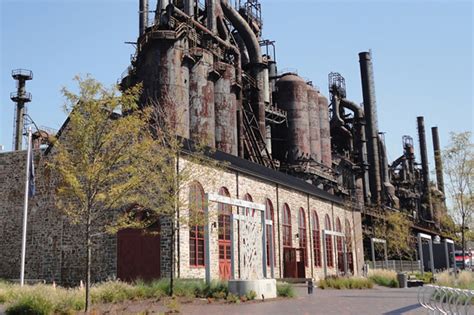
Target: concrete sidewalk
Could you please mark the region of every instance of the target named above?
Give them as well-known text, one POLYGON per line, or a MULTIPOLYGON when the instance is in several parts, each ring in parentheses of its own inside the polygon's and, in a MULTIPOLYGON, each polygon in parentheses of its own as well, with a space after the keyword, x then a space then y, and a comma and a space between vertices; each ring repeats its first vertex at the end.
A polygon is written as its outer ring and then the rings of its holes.
POLYGON ((274 315, 283 314, 360 314, 364 315, 375 314, 393 315, 398 314, 428 314, 418 303, 417 298, 417 288, 401 289, 393 289, 381 287, 377 287, 369 290, 324 290, 316 289, 313 295, 306 295, 306 287, 297 287, 298 297, 293 299, 288 299, 262 303, 256 303, 232 305, 227 304, 221 305, 183 305, 182 310, 182 314, 221 314, 226 315, 239 314, 253 314, 251 315, 268 314, 274 315))

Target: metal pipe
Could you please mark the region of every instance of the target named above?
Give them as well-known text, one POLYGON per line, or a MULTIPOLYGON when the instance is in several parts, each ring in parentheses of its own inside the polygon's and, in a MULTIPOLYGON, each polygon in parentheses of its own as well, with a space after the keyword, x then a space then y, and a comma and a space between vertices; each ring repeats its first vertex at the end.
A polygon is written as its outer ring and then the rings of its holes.
POLYGON ((438 190, 445 194, 444 179, 443 170, 443 166, 441 152, 439 137, 438 131, 438 127, 432 127, 432 136, 434 153, 435 163, 437 186, 438 190))
POLYGON ((427 208, 427 216, 425 219, 429 220, 433 219, 432 207, 431 202, 431 196, 429 174, 428 158, 425 132, 424 117, 420 115, 417 119, 418 130, 420 150, 420 154, 422 162, 423 191, 424 198, 427 208))
POLYGON ((173 5, 169 5, 168 10, 169 14, 175 14, 191 22, 193 25, 195 27, 201 31, 205 33, 211 37, 222 46, 231 51, 238 56, 238 59, 240 59, 240 52, 238 48, 228 42, 227 42, 223 40, 219 37, 214 34, 208 29, 204 26, 195 20, 178 8, 173 5))
POLYGON ((346 99, 341 99, 340 105, 345 108, 354 112, 355 121, 354 124, 356 136, 355 137, 356 145, 359 151, 359 164, 363 171, 363 185, 364 199, 367 204, 370 200, 370 194, 368 165, 367 150, 367 142, 365 128, 365 114, 363 108, 353 102, 346 99))
POLYGON ((194 16, 194 12, 195 0, 185 0, 184 3, 184 12, 192 18, 194 16))
POLYGON ((248 52, 251 65, 251 73, 257 83, 257 90, 252 105, 258 114, 259 129, 263 137, 266 133, 265 118, 265 99, 269 99, 265 95, 265 90, 264 86, 266 65, 263 62, 260 46, 258 38, 249 25, 245 20, 228 2, 228 0, 221 0, 221 6, 225 16, 240 34, 244 42, 248 52))
POLYGON ((148 0, 139 0, 139 36, 143 35, 145 32, 146 27, 147 29, 148 23, 148 0))
POLYGON ((380 156, 382 160, 382 172, 383 184, 384 190, 390 202, 390 205, 395 208, 399 208, 399 200, 395 193, 395 188, 391 183, 389 177, 389 170, 387 154, 386 147, 384 142, 380 136, 379 135, 379 140, 380 156))
POLYGON ((367 122, 366 129, 366 133, 368 140, 368 154, 370 186, 372 202, 375 204, 380 204, 381 188, 380 167, 379 156, 378 137, 377 114, 376 102, 372 60, 371 59, 371 52, 361 52, 359 55, 360 68, 364 103, 364 110, 367 122))
POLYGON ((215 34, 217 31, 217 25, 216 6, 216 1, 218 0, 206 0, 207 21, 207 27, 211 32, 215 34))

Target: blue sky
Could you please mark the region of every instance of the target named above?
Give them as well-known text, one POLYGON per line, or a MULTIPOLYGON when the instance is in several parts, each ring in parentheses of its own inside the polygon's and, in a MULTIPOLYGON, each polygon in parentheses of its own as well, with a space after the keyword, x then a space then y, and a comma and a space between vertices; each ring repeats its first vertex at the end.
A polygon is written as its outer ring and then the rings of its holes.
MULTIPOLYGON (((358 57, 358 52, 371 49, 373 53, 379 124, 380 131, 386 132, 389 159, 394 161, 401 153, 401 139, 406 133, 414 138, 417 149, 416 116, 424 114, 430 155, 432 151, 430 126, 439 126, 442 146, 446 145, 451 131, 459 132, 473 129, 473 5, 471 1, 387 1, 328 1, 262 0, 265 37, 276 41, 279 69, 297 69, 300 75, 312 81, 327 95, 327 74, 332 71, 340 72, 346 79, 348 98, 358 103, 362 102, 358 57)), ((64 101, 59 90, 64 86, 74 88, 72 78, 77 74, 90 74, 107 85, 114 84, 128 65, 133 48, 123 42, 136 40, 138 25, 138 0, 0 0, 0 144, 10 151, 12 140, 13 103, 9 100, 9 93, 15 90, 15 84, 10 75, 12 69, 21 68, 31 69, 34 73, 34 80, 27 83, 27 90, 33 94, 33 102, 28 105, 28 112, 40 126, 59 128, 65 117, 61 108, 64 101)))

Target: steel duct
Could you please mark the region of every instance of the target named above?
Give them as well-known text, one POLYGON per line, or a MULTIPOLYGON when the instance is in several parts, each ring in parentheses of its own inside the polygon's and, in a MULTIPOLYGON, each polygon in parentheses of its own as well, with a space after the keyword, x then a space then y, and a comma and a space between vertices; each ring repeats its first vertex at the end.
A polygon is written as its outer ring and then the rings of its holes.
POLYGON ((444 179, 443 170, 443 166, 441 152, 439 136, 438 131, 438 127, 432 127, 432 136, 434 153, 435 165, 436 172, 437 186, 438 190, 445 194, 444 179))
POLYGON ((139 3, 139 36, 143 35, 145 32, 145 30, 148 26, 148 10, 149 12, 148 4, 148 0, 140 0, 139 3))
POLYGON ((225 16, 232 24, 239 33, 243 40, 248 51, 252 75, 257 83, 257 90, 251 104, 258 113, 259 130, 264 137, 266 133, 265 118, 265 99, 268 99, 265 95, 265 72, 266 66, 263 62, 259 41, 255 33, 254 33, 249 25, 241 15, 229 4, 227 0, 221 0, 221 6, 225 16))
POLYGON ((379 154, 378 139, 378 133, 377 112, 375 94, 375 90, 372 61, 370 52, 361 52, 359 54, 362 88, 364 104, 364 111, 366 115, 367 124, 366 127, 366 133, 368 140, 368 152, 369 172, 371 196, 372 202, 375 204, 380 204, 381 186, 379 154))
POLYGON ((420 116, 417 119, 418 130, 420 150, 422 165, 423 189, 423 193, 424 197, 427 207, 427 215, 429 216, 424 219, 432 220, 433 216, 431 202, 431 196, 429 174, 428 158, 425 132, 424 117, 420 116))

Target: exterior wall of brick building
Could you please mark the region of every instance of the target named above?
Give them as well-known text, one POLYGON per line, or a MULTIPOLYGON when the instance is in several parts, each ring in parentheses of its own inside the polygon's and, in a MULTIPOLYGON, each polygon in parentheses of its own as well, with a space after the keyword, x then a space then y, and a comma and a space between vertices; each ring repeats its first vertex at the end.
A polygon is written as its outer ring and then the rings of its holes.
MULTIPOLYGON (((333 228, 336 217, 340 218, 343 228, 347 218, 350 222, 353 233, 355 269, 356 275, 360 271, 363 261, 362 236, 360 213, 344 209, 343 205, 255 176, 247 174, 244 170, 226 169, 213 169, 200 166, 195 179, 202 185, 205 193, 218 193, 221 187, 226 187, 232 198, 242 199, 246 193, 250 194, 254 202, 264 204, 267 198, 272 202, 274 210, 275 268, 275 277, 279 278, 283 277, 282 254, 283 250, 281 229, 283 204, 287 203, 291 211, 293 246, 299 247, 298 241, 295 235, 298 231, 298 211, 301 206, 306 212, 306 227, 308 246, 308 265, 306 269, 306 277, 320 278, 323 274, 323 269, 314 267, 309 209, 316 210, 319 218, 320 230, 324 228, 324 217, 327 213, 331 219, 333 228)), ((82 227, 71 223, 55 206, 52 180, 46 169, 42 166, 48 157, 37 151, 35 157, 37 194, 30 200, 28 224, 26 279, 39 279, 69 285, 77 285, 84 277, 85 262, 84 235, 82 227)), ((26 152, 16 152, 0 153, 0 278, 19 279, 22 218, 26 152)), ((94 238, 92 269, 93 281, 100 281, 115 278, 117 274, 117 236, 101 233, 94 238)), ((188 209, 180 209, 180 225, 176 241, 176 256, 175 275, 182 278, 205 278, 205 271, 204 267, 191 267, 189 263, 189 228, 185 223, 188 213, 188 209)), ((170 221, 162 220, 161 225, 161 271, 163 278, 170 275, 170 221)), ((216 279, 219 274, 218 230, 210 228, 210 237, 211 275, 216 279)), ((209 203, 210 222, 217 222, 217 203, 209 203)), ((181 193, 181 198, 187 200, 189 192, 185 188, 181 193)), ((337 273, 335 269, 328 269, 329 274, 337 273)), ((182 159, 179 164, 186 165, 186 161, 182 159)), ((233 253, 237 258, 237 247, 233 253)))

